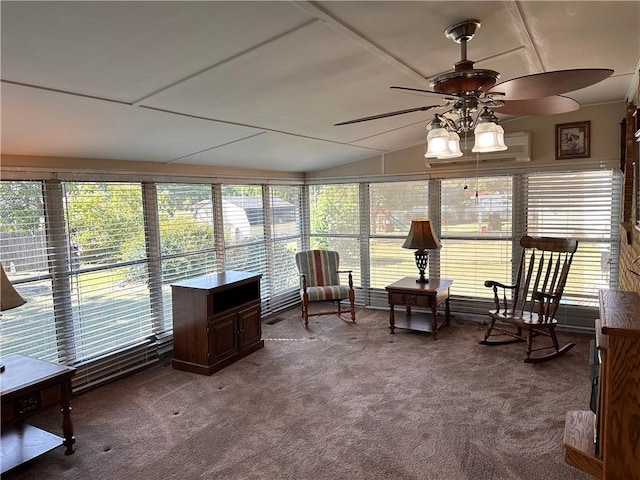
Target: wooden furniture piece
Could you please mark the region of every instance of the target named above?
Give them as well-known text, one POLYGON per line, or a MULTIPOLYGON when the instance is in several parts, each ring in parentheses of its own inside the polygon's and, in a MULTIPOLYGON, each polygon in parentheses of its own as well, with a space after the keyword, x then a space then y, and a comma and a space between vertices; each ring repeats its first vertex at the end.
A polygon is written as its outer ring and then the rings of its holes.
POLYGON ((0 374, 2 414, 1 453, 1 469, 2 473, 55 448, 61 445, 66 446, 65 455, 74 453, 75 438, 73 434, 73 426, 71 418, 71 378, 75 372, 74 368, 68 367, 18 354, 13 354, 1 358, 6 370, 0 374), (61 405, 63 438, 26 423, 26 418, 56 404, 61 405))
POLYGON ((628 480, 640 478, 640 293, 600 290, 600 318, 596 323, 596 343, 601 357, 598 395, 599 399, 598 416, 591 411, 567 411, 564 434, 565 462, 600 479, 611 480, 628 480))
POLYGON ((308 316, 336 314, 341 318, 341 301, 348 299, 350 304, 351 323, 356 323, 355 312, 355 297, 351 270, 339 271, 339 252, 323 250, 309 250, 296 253, 295 259, 301 279, 301 288, 300 293, 301 299, 302 319, 304 326, 308 328, 308 316), (321 311, 309 314, 309 303, 315 301, 331 301, 337 304, 337 309, 329 311, 321 311), (348 285, 340 285, 339 273, 348 273, 348 285))
POLYGON ((394 334, 395 327, 419 331, 431 332, 433 340, 437 340, 437 331, 444 324, 450 324, 450 307, 449 303, 450 289, 453 280, 437 278, 429 279, 428 283, 417 282, 414 277, 405 277, 386 287, 390 311, 390 333, 394 334), (406 316, 396 319, 394 309, 396 305, 406 307, 406 316), (413 306, 432 310, 430 315, 421 315, 411 311, 413 306), (438 317, 437 309, 443 302, 445 306, 445 317, 438 317))
POLYGON ((260 283, 261 275, 249 272, 227 271, 220 273, 198 277, 172 284, 173 334, 173 368, 196 373, 209 375, 263 347, 264 343, 261 337, 261 308, 260 283))
POLYGON ((522 251, 515 284, 508 285, 492 280, 487 280, 484 285, 493 290, 495 309, 489 312, 490 322, 486 328, 484 338, 480 343, 486 345, 497 345, 522 341, 526 341, 526 357, 523 362, 536 363, 558 357, 572 348, 576 344, 570 343, 560 347, 555 330, 557 322, 555 316, 561 300, 574 254, 577 250, 578 240, 572 239, 542 237, 536 238, 525 236, 520 241, 522 251), (551 343, 534 349, 533 340, 540 336, 550 339, 551 343), (543 355, 532 356, 532 352, 553 348, 553 352, 543 355), (508 340, 491 338, 508 336, 508 340), (503 324, 508 324, 506 329, 503 324))

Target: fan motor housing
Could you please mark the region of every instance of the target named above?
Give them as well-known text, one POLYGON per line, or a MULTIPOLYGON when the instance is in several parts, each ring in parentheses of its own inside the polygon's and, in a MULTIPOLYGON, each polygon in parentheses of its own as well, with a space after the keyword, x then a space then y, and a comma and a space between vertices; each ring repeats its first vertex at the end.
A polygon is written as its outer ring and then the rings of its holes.
POLYGON ((430 86, 435 92, 447 94, 456 95, 471 93, 477 94, 486 92, 495 85, 497 81, 500 77, 499 73, 492 70, 482 69, 475 69, 471 69, 451 72, 440 75, 430 82, 430 86))

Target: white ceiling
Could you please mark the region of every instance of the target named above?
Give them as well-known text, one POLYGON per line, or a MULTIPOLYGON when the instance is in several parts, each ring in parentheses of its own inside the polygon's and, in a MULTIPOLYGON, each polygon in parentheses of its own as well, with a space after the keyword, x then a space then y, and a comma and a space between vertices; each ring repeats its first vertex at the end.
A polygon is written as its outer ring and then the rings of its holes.
POLYGON ((460 46, 445 37, 443 31, 452 24, 475 17, 483 24, 468 45, 468 58, 476 61, 476 67, 498 70, 502 81, 533 73, 576 68, 612 68, 615 74, 601 83, 569 94, 583 105, 625 100, 637 88, 640 53, 640 1, 592 1, 348 2, 21 2, 1 1, 2 153, 240 167, 300 172, 316 170, 376 155, 424 141, 425 127, 433 112, 420 112, 336 128, 337 122, 401 109, 442 103, 438 96, 409 94, 388 89, 392 85, 429 89, 428 79, 451 69, 460 58, 460 46))

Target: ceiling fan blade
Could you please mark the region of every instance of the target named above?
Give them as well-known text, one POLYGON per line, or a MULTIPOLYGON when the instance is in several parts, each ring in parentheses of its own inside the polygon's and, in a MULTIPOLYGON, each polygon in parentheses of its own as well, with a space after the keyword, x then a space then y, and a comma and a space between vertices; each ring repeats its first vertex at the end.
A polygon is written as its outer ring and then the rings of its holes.
POLYGON ((421 93, 432 94, 440 96, 458 97, 462 97, 462 95, 452 94, 447 93, 447 94, 440 92, 433 91, 415 88, 396 86, 391 86, 390 88, 395 90, 406 91, 416 93, 421 93))
POLYGON ((564 96, 557 95, 553 96, 545 97, 535 99, 521 100, 504 100, 504 106, 498 107, 489 107, 495 112, 508 115, 547 115, 571 112, 579 109, 580 105, 576 100, 564 96))
POLYGON ((508 80, 497 85, 490 89, 488 93, 500 92, 505 94, 505 99, 510 100, 523 100, 532 99, 557 95, 577 90, 597 83, 609 77, 614 71, 610 69, 573 69, 571 70, 562 70, 529 75, 508 80))
POLYGON ((356 119, 335 124, 333 126, 339 126, 356 123, 379 119, 409 113, 420 111, 425 111, 436 108, 441 107, 441 105, 428 105, 430 106, 425 106, 402 110, 380 114, 361 118, 356 119))

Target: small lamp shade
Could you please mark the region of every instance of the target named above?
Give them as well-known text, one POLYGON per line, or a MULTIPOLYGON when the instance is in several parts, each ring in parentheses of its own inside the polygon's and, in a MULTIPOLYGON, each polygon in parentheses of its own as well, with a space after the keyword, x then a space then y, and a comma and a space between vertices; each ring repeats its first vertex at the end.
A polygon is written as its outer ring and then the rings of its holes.
POLYGON ((502 146, 499 144, 498 135, 498 129, 496 123, 489 121, 478 123, 474 130, 475 142, 472 152, 476 153, 493 152, 502 150, 502 146))
POLYGON ((428 260, 428 250, 441 248, 441 244, 433 229, 430 219, 422 218, 417 219, 413 219, 411 225, 409 233, 402 247, 409 249, 416 249, 415 256, 416 265, 419 271, 420 277, 415 281, 419 283, 428 283, 428 279, 424 276, 428 260))
POLYGON ((26 303, 26 302, 14 288, 7 276, 1 263, 0 266, 0 310, 3 311, 15 308, 26 303))
POLYGON ((421 250, 432 249, 437 249, 441 248, 441 244, 438 238, 435 234, 430 220, 425 218, 412 219, 409 233, 402 247, 404 248, 421 250))
POLYGON ((435 158, 444 155, 450 155, 452 152, 449 146, 449 133, 445 128, 439 127, 441 128, 435 128, 430 131, 427 136, 427 151, 424 156, 427 158, 435 158))

